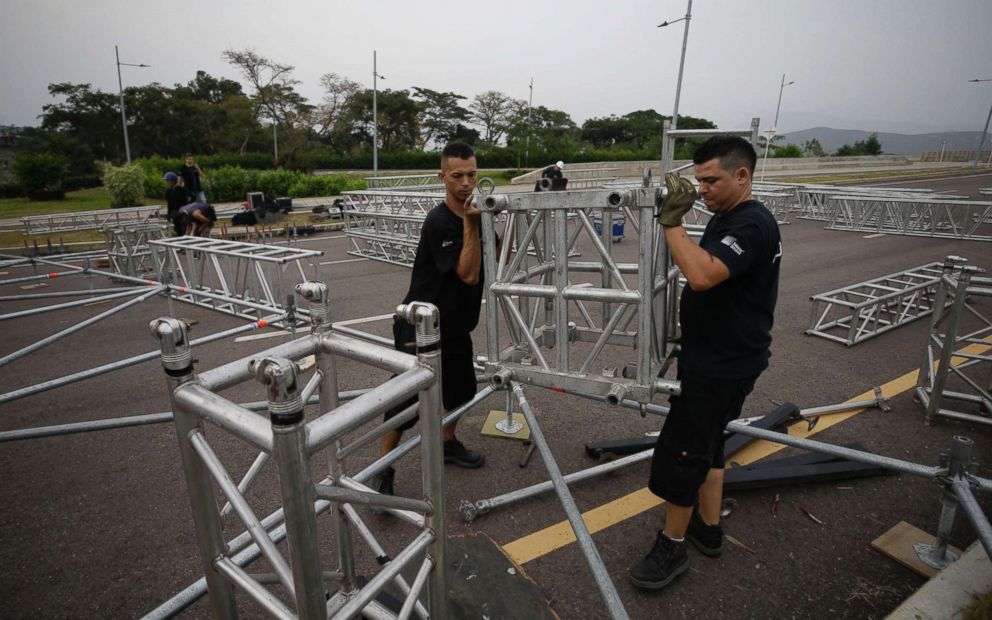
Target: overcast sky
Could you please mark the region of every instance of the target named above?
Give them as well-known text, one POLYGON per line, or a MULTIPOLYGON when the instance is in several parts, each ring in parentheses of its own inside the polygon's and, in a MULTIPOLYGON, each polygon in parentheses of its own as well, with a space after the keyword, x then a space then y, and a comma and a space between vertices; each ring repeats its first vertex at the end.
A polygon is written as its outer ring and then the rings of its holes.
MULTIPOLYGON (((46 88, 52 82, 89 83, 102 91, 118 92, 113 45, 120 45, 122 62, 151 64, 151 68, 122 67, 125 86, 157 82, 166 85, 191 81, 198 70, 239 80, 241 76, 221 59, 222 50, 251 48, 277 62, 294 66, 300 92, 314 103, 321 98, 319 76, 332 72, 371 86, 372 50, 378 49, 380 88, 426 87, 470 96, 492 89, 526 100, 531 76, 534 80, 533 103, 567 111, 578 124, 588 118, 652 108, 669 116, 673 110, 684 22, 657 29, 657 23, 685 16, 686 1, 611 0, 465 2, 377 0, 347 2, 332 0, 173 0, 166 3, 137 0, 0 0, 0 124, 33 125, 49 97, 46 88)), ((972 78, 992 78, 992 0, 877 0, 697 0, 693 3, 679 113, 705 117, 728 129, 745 128, 756 115, 764 129, 772 124, 782 75, 796 83, 784 88, 779 124, 780 133, 818 126, 910 133, 981 129, 992 100, 992 83, 967 83, 972 78)))

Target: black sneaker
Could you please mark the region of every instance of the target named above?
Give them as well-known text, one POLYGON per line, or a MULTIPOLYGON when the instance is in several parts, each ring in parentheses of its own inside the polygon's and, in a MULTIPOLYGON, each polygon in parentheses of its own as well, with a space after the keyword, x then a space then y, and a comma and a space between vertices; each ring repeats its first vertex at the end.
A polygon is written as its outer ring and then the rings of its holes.
MULTIPOLYGON (((389 467, 374 477, 371 487, 382 495, 394 495, 394 486, 395 468, 389 467)), ((387 513, 386 509, 374 506, 370 507, 372 514, 383 514, 387 513)))
POLYGON ((478 468, 483 466, 485 459, 483 455, 477 452, 468 449, 457 439, 443 441, 443 447, 444 463, 451 463, 464 468, 478 468))
POLYGON ((723 548, 723 533, 720 525, 709 525, 704 522, 699 514, 697 509, 694 509, 690 520, 686 534, 686 539, 690 542, 703 554, 710 557, 717 557, 721 555, 723 548))
POLYGON ((668 585, 688 569, 689 565, 688 557, 684 542, 675 542, 659 531, 653 547, 647 556, 630 569, 629 577, 631 582, 637 587, 647 589, 660 589, 668 585))

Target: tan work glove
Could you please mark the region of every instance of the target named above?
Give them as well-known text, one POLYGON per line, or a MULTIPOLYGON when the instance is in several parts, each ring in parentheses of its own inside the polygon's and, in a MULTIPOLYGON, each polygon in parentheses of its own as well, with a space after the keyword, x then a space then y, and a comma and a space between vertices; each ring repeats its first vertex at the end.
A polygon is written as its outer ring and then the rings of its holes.
POLYGON ((669 172, 665 177, 667 193, 660 206, 658 216, 662 225, 668 227, 681 225, 683 216, 690 210, 699 196, 691 182, 675 173, 669 172))

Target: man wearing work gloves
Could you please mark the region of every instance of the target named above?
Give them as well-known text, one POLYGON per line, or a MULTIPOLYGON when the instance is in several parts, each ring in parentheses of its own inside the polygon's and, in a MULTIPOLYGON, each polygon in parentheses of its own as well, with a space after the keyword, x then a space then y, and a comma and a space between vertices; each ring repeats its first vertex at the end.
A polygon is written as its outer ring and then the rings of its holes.
POLYGON ((724 431, 728 423, 737 418, 760 373, 767 367, 782 248, 777 221, 763 205, 751 197, 751 183, 757 157, 751 144, 736 136, 716 136, 704 143, 693 155, 694 175, 700 184, 698 195, 690 181, 670 172, 666 177, 667 192, 658 213, 672 257, 687 280, 680 302, 681 346, 677 366, 682 395, 670 397, 670 409, 654 450, 648 489, 666 501, 665 529, 658 532, 651 552, 630 570, 630 579, 636 587, 660 590, 689 569, 685 538, 706 556, 717 557, 722 551, 723 532, 719 525, 724 473, 724 431), (698 245, 692 242, 682 225, 682 217, 699 197, 713 214, 698 245))

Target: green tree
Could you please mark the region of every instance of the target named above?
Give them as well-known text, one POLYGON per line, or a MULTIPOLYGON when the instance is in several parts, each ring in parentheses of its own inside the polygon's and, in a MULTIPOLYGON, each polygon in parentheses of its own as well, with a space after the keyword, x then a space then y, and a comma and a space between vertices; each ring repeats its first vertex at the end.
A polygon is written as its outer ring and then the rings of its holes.
MULTIPOLYGON (((381 151, 416 150, 420 138, 418 120, 419 105, 411 98, 406 90, 384 90, 377 93, 378 136, 381 151)), ((351 97, 343 113, 334 140, 353 153, 366 152, 371 150, 373 127, 372 105, 373 91, 370 89, 362 91, 351 97)))
POLYGON ((845 144, 840 147, 835 154, 838 156, 859 156, 863 155, 876 156, 882 154, 882 149, 880 141, 878 140, 877 133, 872 133, 866 140, 860 141, 856 141, 853 146, 845 144))
POLYGON ((440 92, 421 87, 413 87, 413 96, 419 104, 419 121, 420 131, 419 148, 423 149, 431 145, 442 145, 451 141, 470 119, 470 112, 459 103, 467 98, 452 92, 440 92))
POLYGON ((483 141, 490 146, 498 146, 509 127, 514 113, 519 111, 520 105, 527 105, 523 102, 516 101, 507 95, 497 91, 486 91, 474 97, 469 106, 472 121, 482 129, 483 141))
POLYGON ((802 150, 803 156, 812 157, 821 157, 825 155, 825 153, 820 142, 817 138, 812 138, 809 140, 805 141, 802 150))

